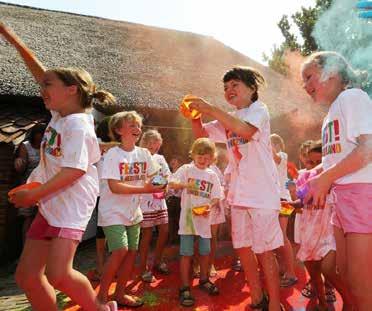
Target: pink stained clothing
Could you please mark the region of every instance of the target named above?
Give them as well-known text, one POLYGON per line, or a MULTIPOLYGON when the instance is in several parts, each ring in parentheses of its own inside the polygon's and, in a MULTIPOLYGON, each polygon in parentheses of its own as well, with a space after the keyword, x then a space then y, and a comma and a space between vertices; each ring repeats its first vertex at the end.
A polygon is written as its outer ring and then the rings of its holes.
POLYGON ((233 246, 235 248, 251 247, 254 253, 259 254, 273 250, 283 245, 283 236, 279 222, 279 211, 236 206, 232 206, 231 209, 232 236, 233 246))
POLYGON ((353 184, 342 184, 344 185, 337 184, 332 188, 331 193, 334 196, 335 206, 331 220, 332 224, 342 229, 344 233, 361 233, 365 234, 372 233, 372 183, 357 183, 353 184))
POLYGON ((168 224, 168 211, 169 210, 166 209, 162 210, 156 210, 147 212, 143 212, 143 219, 141 223, 140 224, 141 228, 147 228, 157 226, 157 225, 168 224))
POLYGON ((49 240, 53 238, 62 238, 72 240, 81 241, 83 236, 84 232, 85 231, 77 229, 65 228, 55 227, 48 224, 47 220, 44 218, 42 214, 38 212, 29 229, 26 238, 34 240, 49 240))
POLYGON ((302 261, 317 261, 322 259, 331 251, 336 251, 336 246, 332 224, 330 223, 333 208, 333 204, 327 204, 324 209, 313 209, 305 207, 301 216, 301 222, 299 230, 301 232, 300 241, 300 248, 297 254, 298 259, 302 261))

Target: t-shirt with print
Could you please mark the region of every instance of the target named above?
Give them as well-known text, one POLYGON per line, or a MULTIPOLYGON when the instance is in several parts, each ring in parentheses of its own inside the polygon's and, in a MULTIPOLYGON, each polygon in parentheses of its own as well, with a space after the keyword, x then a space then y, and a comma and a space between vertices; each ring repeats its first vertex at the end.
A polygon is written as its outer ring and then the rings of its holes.
MULTIPOLYGON (((119 147, 112 147, 104 156, 104 160, 102 174, 101 178, 108 184, 108 179, 117 180, 129 185, 138 186, 143 186, 149 175, 153 175, 157 171, 157 167, 153 161, 150 152, 146 149, 135 146, 133 150, 128 152, 119 147)), ((140 207, 140 199, 141 195, 137 194, 120 194, 112 193, 108 185, 101 190, 100 203, 98 211, 98 226, 123 225, 127 226, 136 224, 143 220, 142 213, 140 207)))
MULTIPOLYGON (((329 111, 323 122, 322 129, 322 161, 324 169, 328 169, 339 162, 351 153, 358 145, 357 139, 360 135, 367 134, 372 134, 372 101, 366 93, 358 88, 343 90, 330 107, 329 111)), ((372 183, 372 163, 371 163, 357 171, 344 176, 334 182, 340 184, 357 183, 372 183)))
POLYGON ((216 142, 221 142, 226 144, 229 158, 229 169, 231 173, 231 178, 227 200, 230 205, 253 208, 257 208, 277 210, 280 208, 279 183, 278 173, 273 159, 270 138, 270 120, 268 111, 266 106, 259 101, 255 101, 249 107, 234 111, 231 114, 239 119, 252 125, 258 129, 249 141, 230 131, 226 130, 218 120, 207 123, 204 127, 208 134, 210 139, 216 142))
POLYGON ((223 199, 223 192, 220 182, 216 173, 209 168, 203 170, 198 168, 192 163, 181 166, 170 178, 185 184, 192 184, 194 185, 193 189, 183 189, 181 196, 181 209, 178 234, 183 235, 197 235, 206 238, 211 238, 211 231, 210 214, 207 216, 197 216, 192 213, 192 207, 201 206, 206 204, 210 204, 211 200, 216 199, 223 199))
MULTIPOLYGON (((141 209, 143 213, 153 212, 154 211, 167 209, 165 198, 159 198, 159 196, 162 197, 161 193, 156 193, 154 194, 145 194, 141 195, 141 209)), ((158 174, 164 177, 168 177, 171 173, 168 165, 163 155, 157 154, 152 155, 152 157, 153 161, 158 165, 158 170, 156 174, 158 174)))
POLYGON ((279 177, 280 191, 280 198, 288 200, 290 200, 290 195, 288 190, 286 187, 286 183, 288 178, 287 171, 288 156, 287 153, 281 151, 277 154, 280 156, 281 160, 279 164, 277 164, 278 173, 279 177))
POLYGON ((38 181, 42 183, 46 182, 60 172, 61 168, 72 168, 81 170, 86 173, 69 185, 55 192, 39 201, 39 211, 51 226, 83 230, 85 230, 94 208, 98 192, 98 176, 96 167, 93 164, 100 160, 100 151, 94 128, 94 122, 91 114, 81 113, 71 114, 63 117, 57 112, 52 111, 52 117, 46 129, 41 143, 40 162, 38 167, 34 170, 29 178, 29 181, 38 181))

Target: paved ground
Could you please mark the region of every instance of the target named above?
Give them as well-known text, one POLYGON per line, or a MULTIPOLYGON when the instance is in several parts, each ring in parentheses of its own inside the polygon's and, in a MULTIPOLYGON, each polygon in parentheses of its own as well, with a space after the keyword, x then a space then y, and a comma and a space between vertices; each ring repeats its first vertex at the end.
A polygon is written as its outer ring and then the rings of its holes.
MULTIPOLYGON (((243 273, 239 273, 231 271, 231 253, 232 255, 231 243, 227 242, 219 242, 217 265, 218 275, 214 280, 219 287, 221 292, 219 296, 212 298, 199 290, 197 286, 197 279, 194 280, 192 291, 196 299, 195 307, 191 310, 205 311, 240 310, 250 310, 247 306, 250 302, 249 288, 245 285, 243 273)), ((145 306, 140 310, 174 311, 187 309, 179 307, 177 295, 179 284, 179 278, 177 257, 178 249, 175 247, 167 247, 166 254, 170 261, 170 267, 173 272, 170 276, 159 277, 155 283, 149 284, 145 284, 139 280, 138 273, 134 276, 134 280, 129 286, 133 292, 138 294, 144 298, 145 302, 145 306)), ((0 311, 16 311, 31 310, 24 294, 17 287, 13 279, 14 267, 8 267, 0 269, 0 311)), ((299 278, 299 283, 295 286, 291 288, 281 290, 282 301, 288 310, 298 311, 313 310, 314 303, 301 296, 300 292, 304 285, 307 278, 303 269, 300 265, 297 270, 297 274, 299 278)), ((94 241, 82 244, 77 253, 74 264, 77 269, 89 275, 89 271, 95 267, 95 254, 94 241)), ((75 311, 81 309, 59 292, 57 296, 60 308, 66 311, 75 311)), ((341 310, 340 296, 338 302, 329 310, 341 310)), ((97 289, 98 282, 93 282, 92 285, 97 289)), ((112 291, 117 284, 113 283, 110 291, 112 291)))

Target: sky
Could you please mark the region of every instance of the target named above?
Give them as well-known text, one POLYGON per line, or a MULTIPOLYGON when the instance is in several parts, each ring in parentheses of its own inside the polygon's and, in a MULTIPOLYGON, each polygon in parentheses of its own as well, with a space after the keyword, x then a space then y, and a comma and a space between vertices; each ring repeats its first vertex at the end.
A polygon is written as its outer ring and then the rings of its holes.
POLYGON ((116 20, 120 20, 165 28, 192 32, 213 37, 236 50, 263 64, 262 53, 269 54, 274 44, 279 45, 284 39, 277 24, 283 14, 291 15, 302 7, 314 6, 315 0, 287 0, 283 1, 271 0, 231 0, 227 1, 217 0, 2 0, 6 2, 55 10, 102 17, 116 20))

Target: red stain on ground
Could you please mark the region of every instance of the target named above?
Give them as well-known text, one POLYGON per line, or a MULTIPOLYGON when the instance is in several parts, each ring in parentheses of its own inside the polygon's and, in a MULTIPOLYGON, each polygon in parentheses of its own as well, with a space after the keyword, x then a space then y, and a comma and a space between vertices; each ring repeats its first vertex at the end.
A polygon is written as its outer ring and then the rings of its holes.
MULTIPOLYGON (((231 258, 227 256, 217 259, 216 266, 218 273, 217 277, 211 278, 220 289, 220 295, 216 296, 209 296, 198 288, 198 279, 194 279, 191 290, 196 301, 194 306, 190 308, 180 307, 178 297, 178 290, 180 286, 179 269, 177 261, 168 264, 172 273, 167 276, 155 275, 157 279, 156 282, 150 284, 142 282, 139 277, 137 272, 134 280, 130 283, 128 287, 131 293, 144 297, 145 305, 137 310, 155 310, 164 311, 187 310, 208 311, 235 310, 242 310, 246 311, 250 310, 249 305, 251 302, 249 288, 244 281, 244 274, 240 272, 231 271, 231 258)), ((305 284, 308 278, 303 268, 298 267, 297 274, 299 281, 296 285, 290 288, 281 289, 281 301, 287 310, 298 311, 313 310, 315 303, 301 295, 301 291, 305 284)), ((337 302, 330 306, 330 310, 341 311, 342 307, 342 300, 337 293, 337 302)), ((82 309, 70 302, 64 310, 69 311, 75 311, 82 309)), ((98 290, 98 282, 92 282, 93 286, 98 290)), ((116 283, 112 283, 110 293, 114 290, 116 283)), ((119 310, 133 310, 126 308, 119 308, 119 310)))

